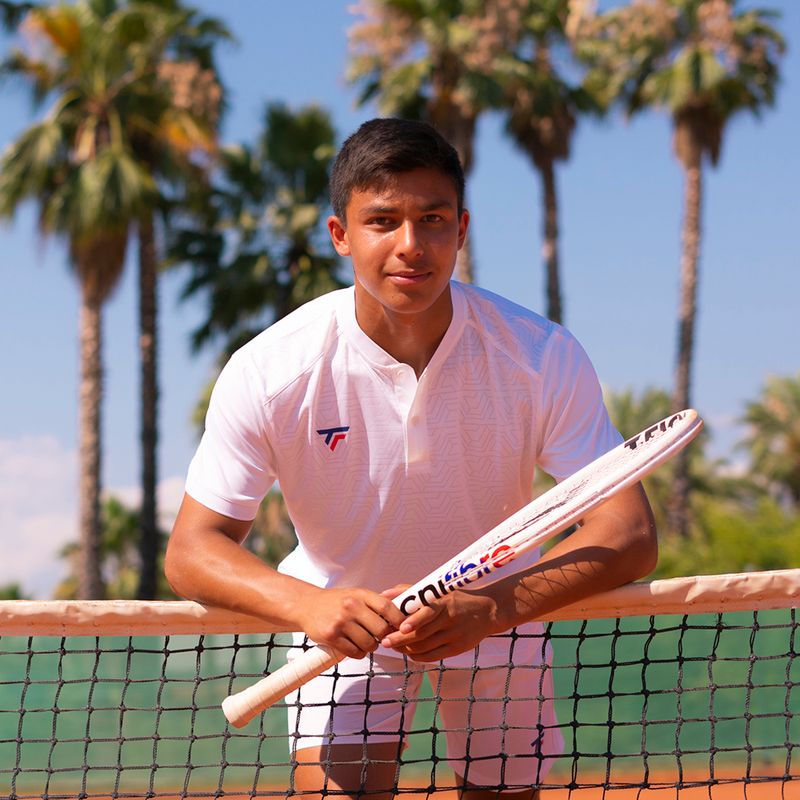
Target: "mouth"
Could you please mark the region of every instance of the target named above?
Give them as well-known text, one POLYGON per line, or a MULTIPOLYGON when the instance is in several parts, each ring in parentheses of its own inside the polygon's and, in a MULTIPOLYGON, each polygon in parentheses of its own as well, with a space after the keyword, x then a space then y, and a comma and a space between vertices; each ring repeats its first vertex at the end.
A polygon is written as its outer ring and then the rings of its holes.
POLYGON ((429 278, 431 273, 427 272, 398 272, 394 273, 390 273, 388 276, 391 281, 398 285, 416 285, 425 281, 429 278))

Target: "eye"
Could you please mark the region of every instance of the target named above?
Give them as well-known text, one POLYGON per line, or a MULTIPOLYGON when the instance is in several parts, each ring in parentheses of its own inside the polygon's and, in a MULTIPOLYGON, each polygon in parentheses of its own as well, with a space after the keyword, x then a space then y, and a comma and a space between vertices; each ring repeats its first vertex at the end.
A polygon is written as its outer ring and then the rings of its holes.
POLYGON ((439 224, 444 222, 444 218, 441 214, 435 213, 426 214, 423 218, 423 222, 431 224, 439 224))
POLYGON ((379 227, 387 227, 392 226, 393 222, 392 218, 385 216, 376 216, 368 218, 367 222, 368 225, 379 227))

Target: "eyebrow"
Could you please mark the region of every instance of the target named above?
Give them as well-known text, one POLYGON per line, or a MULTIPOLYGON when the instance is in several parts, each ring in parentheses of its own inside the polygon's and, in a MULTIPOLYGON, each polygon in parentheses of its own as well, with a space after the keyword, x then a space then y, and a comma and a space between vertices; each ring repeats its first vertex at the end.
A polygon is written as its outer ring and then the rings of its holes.
MULTIPOLYGON (((362 208, 360 212, 362 216, 370 216, 380 214, 387 214, 394 213, 398 210, 398 206, 381 204, 375 204, 366 206, 362 208)), ((444 208, 451 209, 455 206, 449 201, 445 199, 431 201, 420 209, 424 213, 444 208)))

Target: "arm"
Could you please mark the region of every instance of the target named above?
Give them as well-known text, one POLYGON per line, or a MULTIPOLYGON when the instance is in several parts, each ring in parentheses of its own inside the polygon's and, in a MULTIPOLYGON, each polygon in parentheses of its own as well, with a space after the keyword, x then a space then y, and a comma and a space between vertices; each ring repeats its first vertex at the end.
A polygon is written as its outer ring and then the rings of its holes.
POLYGON ((228 609, 262 618, 277 630, 304 631, 316 642, 329 645, 345 655, 361 657, 375 649, 379 640, 403 621, 403 615, 386 597, 364 589, 322 589, 300 580, 279 573, 241 546, 249 531, 253 521, 240 521, 215 512, 185 494, 168 545, 165 563, 165 573, 170 584, 177 594, 204 604, 228 609))
POLYGON ((641 485, 637 484, 613 497, 587 516, 579 528, 548 551, 532 569, 497 582, 481 592, 458 591, 409 616, 397 630, 384 638, 382 644, 399 650, 421 661, 433 661, 468 650, 487 636, 505 631, 514 626, 540 617, 549 612, 598 592, 608 590, 646 575, 655 567, 657 552, 656 531, 651 509, 641 485))

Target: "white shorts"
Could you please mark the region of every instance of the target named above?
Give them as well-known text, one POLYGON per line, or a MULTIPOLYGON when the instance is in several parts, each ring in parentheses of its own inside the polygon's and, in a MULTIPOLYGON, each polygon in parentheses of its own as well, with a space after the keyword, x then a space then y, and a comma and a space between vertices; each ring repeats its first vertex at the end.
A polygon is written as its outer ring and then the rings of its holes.
POLYGON ((441 663, 424 664, 405 659, 386 650, 361 660, 347 659, 286 697, 291 752, 305 748, 344 744, 399 743, 398 753, 421 735, 431 737, 431 729, 415 729, 412 724, 423 675, 427 673, 433 692, 436 714, 434 723, 436 741, 444 737, 447 748, 447 761, 456 774, 475 786, 529 787, 542 782, 564 743, 554 712, 552 674, 550 665, 550 651, 541 638, 501 636, 486 640, 476 653, 471 651, 441 663))

